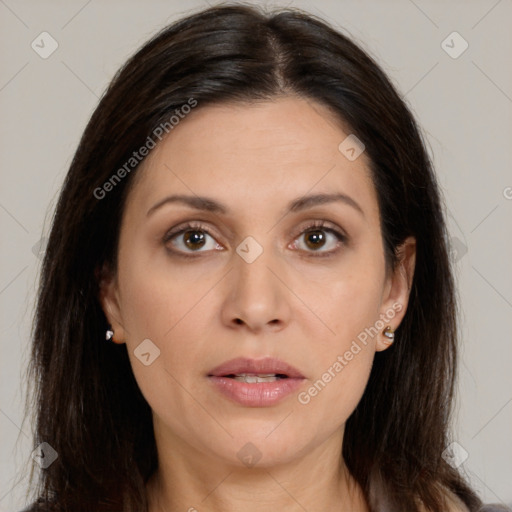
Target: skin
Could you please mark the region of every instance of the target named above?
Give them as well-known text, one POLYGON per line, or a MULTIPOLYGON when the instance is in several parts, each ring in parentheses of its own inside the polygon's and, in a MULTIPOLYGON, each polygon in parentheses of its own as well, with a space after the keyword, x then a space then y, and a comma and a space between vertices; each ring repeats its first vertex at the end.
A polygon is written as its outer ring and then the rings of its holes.
POLYGON ((309 389, 350 347, 360 333, 394 310, 394 316, 383 324, 396 329, 406 312, 415 261, 415 239, 408 238, 400 251, 401 263, 395 271, 386 269, 376 191, 370 177, 366 153, 351 162, 337 148, 350 133, 324 106, 295 97, 249 104, 196 107, 146 158, 126 202, 121 227, 118 268, 101 281, 101 301, 117 343, 126 343, 134 375, 153 412, 159 468, 147 484, 150 512, 196 509, 200 511, 337 510, 364 511, 369 510, 341 457, 345 423, 359 402, 366 386, 375 353, 389 348, 381 329, 308 404, 299 403, 296 392, 271 407, 245 407, 227 399, 212 387, 206 375, 216 366, 235 357, 277 357, 298 368, 306 378, 299 392, 309 389), (332 202, 285 214, 286 204, 305 195, 337 192, 345 194, 358 203, 363 213, 346 203, 332 202), (147 214, 148 210, 171 194, 206 196, 225 205, 227 214, 200 211, 179 203, 168 203, 147 214), (184 234, 163 242, 166 232, 189 221, 199 221, 208 232, 204 245, 187 246, 184 234), (306 230, 311 221, 323 221, 348 237, 342 242, 321 227, 325 240, 316 245, 306 230), (160 349, 160 355, 149 367, 142 364, 133 352, 147 337, 160 349), (253 263, 247 263, 235 250, 247 236, 253 237, 264 251, 253 263), (262 457, 254 467, 247 467, 236 455, 248 441, 256 446, 262 457), (197 256, 189 259, 172 253, 172 249, 197 256), (332 257, 318 256, 321 251, 332 252, 332 257))

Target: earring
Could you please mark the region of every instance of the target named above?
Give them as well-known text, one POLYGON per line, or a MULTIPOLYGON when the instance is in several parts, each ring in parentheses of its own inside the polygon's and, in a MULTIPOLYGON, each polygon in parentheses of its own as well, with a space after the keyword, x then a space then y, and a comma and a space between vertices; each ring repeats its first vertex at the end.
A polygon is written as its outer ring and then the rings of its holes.
POLYGON ((105 340, 106 339, 108 341, 112 339, 114 334, 113 330, 109 329, 106 332, 105 340))
POLYGON ((388 326, 384 329, 383 334, 387 339, 385 343, 391 345, 394 341, 395 336, 394 332, 391 327, 392 326, 388 326))

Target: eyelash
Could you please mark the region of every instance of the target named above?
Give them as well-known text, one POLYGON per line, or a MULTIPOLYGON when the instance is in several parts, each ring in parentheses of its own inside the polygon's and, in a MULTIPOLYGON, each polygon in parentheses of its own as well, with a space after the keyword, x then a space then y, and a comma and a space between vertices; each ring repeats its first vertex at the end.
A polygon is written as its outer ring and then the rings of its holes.
MULTIPOLYGON (((346 243, 348 238, 345 234, 332 227, 327 226, 331 223, 322 220, 318 221, 313 221, 304 227, 297 237, 294 238, 294 242, 301 236, 315 228, 333 234, 340 243, 346 243)), ((216 238, 205 225, 195 222, 189 222, 178 229, 169 231, 163 238, 163 243, 166 244, 174 238, 188 231, 200 231, 205 233, 214 238, 216 238)), ((339 244, 335 249, 328 251, 306 251, 309 256, 317 258, 327 258, 335 256, 340 249, 339 244)), ((207 251, 197 251, 197 254, 191 253, 185 253, 181 251, 172 249, 167 249, 174 255, 185 258, 195 258, 200 257, 200 252, 209 252, 207 251)))

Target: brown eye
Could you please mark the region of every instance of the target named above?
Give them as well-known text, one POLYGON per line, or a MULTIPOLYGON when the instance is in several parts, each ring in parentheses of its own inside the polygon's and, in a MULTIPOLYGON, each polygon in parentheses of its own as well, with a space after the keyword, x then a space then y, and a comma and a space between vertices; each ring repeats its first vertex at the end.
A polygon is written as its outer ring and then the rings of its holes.
POLYGON ((210 233, 208 229, 198 225, 188 224, 179 229, 175 229, 166 234, 163 240, 164 244, 167 245, 169 250, 176 254, 185 256, 195 253, 206 253, 212 250, 221 250, 222 247, 210 233))
POLYGON ((184 241, 186 247, 193 250, 198 249, 203 247, 205 243, 205 234, 198 230, 190 230, 183 233, 183 237, 184 241))
POLYGON ((325 244, 326 238, 325 234, 323 230, 317 229, 319 230, 310 231, 305 234, 306 245, 311 249, 316 250, 321 247, 325 244))
POLYGON ((334 254, 339 249, 340 245, 347 242, 347 237, 336 229, 324 226, 323 220, 320 224, 314 224, 306 227, 299 237, 293 242, 292 247, 315 256, 329 256, 334 254))

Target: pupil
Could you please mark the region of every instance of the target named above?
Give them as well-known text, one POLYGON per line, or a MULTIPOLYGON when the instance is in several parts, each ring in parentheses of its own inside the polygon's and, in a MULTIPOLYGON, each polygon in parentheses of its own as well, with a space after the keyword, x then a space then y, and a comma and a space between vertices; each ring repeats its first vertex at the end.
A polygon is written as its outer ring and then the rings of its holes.
POLYGON ((306 242, 309 247, 315 249, 322 246, 325 241, 325 237, 323 232, 320 230, 314 230, 316 231, 312 231, 307 235, 306 242), (313 244, 308 243, 313 240, 313 244))
POLYGON ((196 244, 199 244, 200 246, 204 245, 204 233, 202 233, 198 231, 187 231, 185 234, 185 239, 186 245, 187 245, 192 248, 197 248, 196 244))

